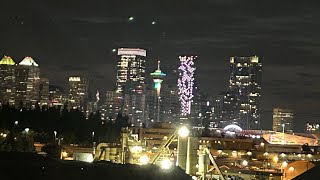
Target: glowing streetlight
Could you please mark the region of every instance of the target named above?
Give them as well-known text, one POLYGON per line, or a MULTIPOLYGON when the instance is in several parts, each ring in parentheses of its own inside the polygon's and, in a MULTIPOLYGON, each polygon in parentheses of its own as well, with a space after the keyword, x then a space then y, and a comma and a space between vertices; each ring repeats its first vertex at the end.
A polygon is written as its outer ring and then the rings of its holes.
POLYGON ((15 121, 14 124, 17 125, 18 125, 18 121, 15 121))
POLYGON ((150 159, 149 158, 147 155, 144 155, 140 157, 139 160, 139 161, 141 165, 145 165, 148 164, 150 159))
POLYGON ((27 135, 30 130, 29 128, 25 128, 25 130, 24 130, 26 133, 27 135))
POLYGON ((130 21, 133 21, 134 19, 135 18, 131 16, 127 19, 130 21))
POLYGON ((287 157, 286 156, 286 154, 282 153, 279 155, 283 158, 287 157))
POLYGON ((247 166, 248 165, 248 161, 244 160, 243 159, 242 164, 243 166, 247 166))
POLYGON ((179 136, 183 138, 188 136, 189 135, 189 131, 188 128, 184 127, 180 127, 182 128, 179 128, 178 133, 179 136))
POLYGON ((282 168, 283 168, 287 167, 288 163, 285 161, 283 162, 282 163, 282 168))
POLYGON ((231 157, 237 157, 238 154, 237 151, 232 151, 231 155, 233 156, 231 157))
POLYGON ((167 170, 171 168, 172 164, 172 163, 169 159, 165 159, 161 161, 161 168, 165 170, 167 170))
POLYGON ((292 166, 290 166, 288 170, 290 171, 294 171, 294 167, 292 166))
POLYGON ((276 155, 275 157, 274 155, 273 160, 276 164, 277 163, 279 159, 276 155))
POLYGON ((116 51, 115 47, 114 49, 113 47, 112 52, 115 53, 116 51))
POLYGON ((142 147, 140 146, 134 146, 131 148, 131 152, 134 153, 140 153, 142 151, 142 147))
POLYGON ((307 154, 307 157, 310 158, 313 156, 311 154, 307 154))
POLYGON ((56 144, 56 141, 57 131, 54 131, 54 141, 56 144))
POLYGON ((69 155, 68 154, 66 151, 62 151, 64 152, 61 152, 61 156, 64 158, 65 158, 69 155))

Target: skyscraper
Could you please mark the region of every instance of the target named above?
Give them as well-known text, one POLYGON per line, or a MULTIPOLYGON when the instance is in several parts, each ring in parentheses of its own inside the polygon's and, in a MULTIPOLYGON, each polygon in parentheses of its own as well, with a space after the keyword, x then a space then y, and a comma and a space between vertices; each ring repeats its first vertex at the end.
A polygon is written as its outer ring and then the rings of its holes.
POLYGON ((49 96, 50 106, 56 106, 61 107, 67 102, 68 98, 67 99, 66 95, 62 89, 63 88, 61 88, 57 86, 49 85, 49 96))
POLYGON ((284 132, 292 133, 293 131, 293 115, 294 117, 293 111, 289 109, 275 108, 273 110, 273 131, 281 132, 285 131, 284 132))
POLYGON ((22 103, 26 106, 28 107, 32 107, 35 103, 39 101, 39 90, 40 76, 40 72, 39 65, 30 57, 25 57, 19 64, 16 69, 15 73, 16 81, 16 105, 20 105, 20 103, 22 103))
POLYGON ((137 48, 119 48, 118 50, 118 54, 120 57, 120 61, 118 61, 117 68, 117 72, 116 91, 126 93, 134 91, 137 92, 143 92, 144 88, 145 80, 145 76, 146 50, 137 48))
POLYGON ((103 107, 102 117, 106 120, 115 120, 117 116, 117 114, 121 112, 122 111, 123 99, 122 94, 118 92, 114 91, 107 91, 106 94, 106 102, 104 106, 103 107))
POLYGON ((146 50, 137 48, 118 48, 118 54, 120 57, 117 67, 117 75, 116 88, 116 92, 121 93, 124 99, 123 110, 122 108, 124 114, 129 116, 129 121, 135 126, 142 126, 142 124, 145 119, 145 76, 146 50))
POLYGON ((213 123, 215 127, 223 128, 228 125, 233 124, 238 124, 238 116, 239 112, 237 110, 237 103, 235 98, 233 97, 231 92, 229 91, 225 92, 223 92, 216 96, 213 105, 214 116, 213 119, 213 123))
POLYGON ((237 108, 238 117, 233 118, 237 120, 237 124, 246 129, 258 129, 260 128, 261 100, 262 64, 257 56, 243 57, 236 57, 230 57, 230 74, 229 85, 232 95, 235 99, 237 108))
POLYGON ((4 56, 0 62, 0 104, 4 104, 8 103, 12 105, 15 104, 16 89, 15 78, 14 71, 15 73, 15 63, 10 57, 6 56, 4 56))
POLYGON ((69 79, 69 108, 77 109, 77 107, 80 111, 85 112, 86 108, 86 105, 88 97, 88 82, 86 78, 82 76, 70 76, 69 79))
POLYGON ((194 89, 194 73, 195 69, 194 64, 194 60, 198 57, 196 56, 180 56, 179 59, 180 59, 179 74, 178 85, 180 98, 179 98, 181 105, 181 116, 186 116, 190 114, 191 113, 191 109, 192 99, 194 95, 193 93, 194 89))
POLYGON ((39 100, 41 105, 48 105, 49 103, 49 80, 46 78, 40 78, 39 89, 39 100))

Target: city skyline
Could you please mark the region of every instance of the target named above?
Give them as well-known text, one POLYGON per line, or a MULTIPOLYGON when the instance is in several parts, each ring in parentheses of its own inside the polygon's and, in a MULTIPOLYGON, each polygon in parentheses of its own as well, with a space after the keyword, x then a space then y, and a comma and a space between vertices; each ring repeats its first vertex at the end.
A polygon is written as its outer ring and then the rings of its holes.
POLYGON ((315 27, 319 26, 316 20, 319 15, 316 8, 317 3, 311 0, 307 3, 288 1, 270 1, 258 4, 252 1, 218 1, 200 4, 194 1, 189 1, 179 7, 165 2, 159 2, 154 5, 147 3, 145 12, 136 13, 140 8, 141 3, 133 4, 126 1, 118 3, 104 3, 90 4, 88 14, 77 12, 81 10, 87 10, 87 6, 78 4, 70 1, 62 8, 61 4, 51 4, 30 2, 16 6, 8 2, 4 3, 6 7, 1 13, 0 19, 8 25, 0 31, 2 42, 0 46, 0 56, 9 55, 17 62, 27 55, 31 56, 40 64, 42 76, 50 79, 55 84, 66 86, 66 80, 68 76, 78 73, 87 73, 92 84, 92 91, 101 90, 111 90, 115 83, 114 77, 116 72, 115 66, 117 57, 111 50, 120 47, 136 47, 148 49, 147 66, 152 66, 156 59, 160 59, 163 65, 162 69, 169 74, 178 66, 178 56, 185 53, 196 53, 199 57, 197 64, 199 87, 202 92, 207 92, 213 96, 226 89, 228 82, 228 61, 231 56, 248 56, 257 55, 263 59, 262 126, 271 125, 272 121, 272 107, 280 107, 293 109, 300 125, 307 121, 318 121, 320 115, 317 109, 320 98, 318 81, 320 77, 316 60, 319 56, 317 45, 319 37, 315 27), (124 14, 111 9, 115 7, 120 7, 122 3, 129 3, 133 9, 124 14), (161 12, 168 6, 168 12, 165 16, 161 12), (193 10, 197 13, 188 16, 188 10, 193 10), (135 17, 133 21, 126 21, 129 16, 135 17), (30 44, 26 47, 18 44, 30 44), (128 32, 120 30, 129 28, 128 32), (223 12, 227 8, 230 12, 223 12), (158 23, 152 25, 153 20, 158 23))

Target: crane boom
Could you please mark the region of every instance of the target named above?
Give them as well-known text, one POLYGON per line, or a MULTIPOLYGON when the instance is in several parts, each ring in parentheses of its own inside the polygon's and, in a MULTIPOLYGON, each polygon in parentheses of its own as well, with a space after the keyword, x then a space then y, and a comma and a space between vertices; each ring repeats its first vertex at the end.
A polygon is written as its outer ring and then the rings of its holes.
POLYGON ((209 149, 208 148, 204 148, 205 152, 209 155, 210 160, 212 163, 214 167, 217 171, 219 175, 219 177, 222 179, 220 180, 225 180, 225 179, 220 170, 214 159, 214 158, 211 153, 209 149))

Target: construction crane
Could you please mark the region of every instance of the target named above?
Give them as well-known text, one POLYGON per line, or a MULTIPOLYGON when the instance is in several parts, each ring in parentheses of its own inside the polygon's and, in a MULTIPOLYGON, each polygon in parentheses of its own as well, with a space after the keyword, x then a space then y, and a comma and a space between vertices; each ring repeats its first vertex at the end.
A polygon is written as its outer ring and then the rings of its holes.
POLYGON ((159 158, 161 154, 162 153, 168 148, 174 139, 176 139, 177 135, 177 131, 178 133, 177 129, 169 138, 161 143, 158 149, 159 149, 158 152, 155 153, 151 159, 150 163, 153 164, 155 164, 159 158))
MULTIPOLYGON (((181 129, 186 127, 182 127, 174 132, 174 133, 169 136, 169 138, 161 143, 158 149, 159 149, 152 157, 150 162, 151 164, 155 164, 163 152, 165 152, 165 151, 176 138, 180 135, 188 136, 189 135, 185 135, 189 133, 186 129, 181 129)), ((207 154, 208 155, 210 160, 217 172, 221 180, 225 180, 225 179, 213 157, 210 151, 207 147, 204 147, 199 150, 202 150, 203 154, 207 154)), ((203 173, 203 179, 205 178, 203 173)))

